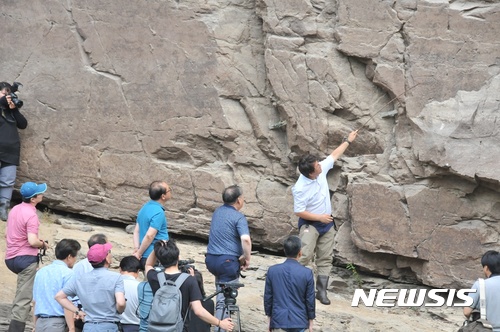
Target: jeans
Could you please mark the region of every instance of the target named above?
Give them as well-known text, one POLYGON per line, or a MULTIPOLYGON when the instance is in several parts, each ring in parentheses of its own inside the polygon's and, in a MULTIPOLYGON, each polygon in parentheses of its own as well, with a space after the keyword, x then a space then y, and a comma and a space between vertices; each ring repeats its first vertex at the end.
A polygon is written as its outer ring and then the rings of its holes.
POLYGON ((0 200, 10 201, 12 196, 13 188, 15 183, 17 167, 16 165, 8 164, 0 162, 0 200))

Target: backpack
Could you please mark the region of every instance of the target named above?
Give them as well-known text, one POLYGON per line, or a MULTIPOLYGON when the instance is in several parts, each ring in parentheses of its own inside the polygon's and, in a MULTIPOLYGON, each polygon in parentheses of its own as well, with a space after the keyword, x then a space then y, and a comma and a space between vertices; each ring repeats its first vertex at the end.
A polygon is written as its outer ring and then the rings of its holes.
POLYGON ((483 278, 478 278, 479 285, 479 289, 480 293, 479 297, 480 309, 480 314, 473 319, 473 321, 466 320, 463 325, 457 332, 484 332, 493 331, 492 324, 487 320, 486 313, 486 292, 485 283, 483 278))
POLYGON ((148 321, 148 332, 183 332, 184 323, 182 315, 182 296, 180 288, 189 275, 185 273, 181 273, 175 282, 170 280, 166 280, 164 272, 158 272, 158 279, 160 287, 154 296, 148 321))

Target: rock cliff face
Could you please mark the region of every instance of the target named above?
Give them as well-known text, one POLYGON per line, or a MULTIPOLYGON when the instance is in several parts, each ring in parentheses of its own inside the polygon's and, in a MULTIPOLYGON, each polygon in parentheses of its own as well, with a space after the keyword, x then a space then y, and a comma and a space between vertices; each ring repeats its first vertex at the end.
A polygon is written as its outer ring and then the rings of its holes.
POLYGON ((166 179, 173 187, 173 199, 167 205, 170 232, 206 237, 212 210, 220 204, 222 188, 235 182, 244 188, 245 206, 255 244, 278 249, 280 240, 297 229, 290 189, 297 177, 295 163, 305 151, 328 155, 349 131, 361 128, 359 136, 329 175, 336 218, 341 226, 336 237, 335 259, 341 263, 353 263, 366 270, 401 280, 411 280, 438 287, 466 286, 482 272, 478 259, 487 249, 497 249, 500 226, 500 175, 495 169, 499 162, 500 56, 500 3, 481 1, 251 0, 202 0, 113 2, 60 0, 16 0, 2 3, 0 57, 2 61, 1 80, 23 82, 19 97, 26 103, 22 110, 31 124, 22 134, 22 159, 18 180, 47 181, 50 188, 45 198, 51 208, 126 223, 133 222, 137 211, 148 198, 146 188, 153 179, 166 179))

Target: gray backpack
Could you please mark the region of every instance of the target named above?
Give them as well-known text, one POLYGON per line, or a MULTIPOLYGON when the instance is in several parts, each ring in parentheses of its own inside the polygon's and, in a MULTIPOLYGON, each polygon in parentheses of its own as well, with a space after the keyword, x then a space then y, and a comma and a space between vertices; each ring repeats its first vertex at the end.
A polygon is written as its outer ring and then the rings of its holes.
POLYGON ((148 332, 183 332, 184 321, 182 315, 182 296, 180 288, 189 275, 185 273, 181 273, 175 282, 168 280, 166 280, 164 272, 158 272, 158 279, 160 287, 154 296, 148 321, 148 332))

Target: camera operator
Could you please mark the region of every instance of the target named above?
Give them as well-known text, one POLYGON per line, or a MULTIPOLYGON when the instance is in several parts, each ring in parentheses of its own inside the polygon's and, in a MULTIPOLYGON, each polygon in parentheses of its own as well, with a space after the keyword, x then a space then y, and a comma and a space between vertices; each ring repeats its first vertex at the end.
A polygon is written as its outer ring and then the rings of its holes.
MULTIPOLYGON (((186 260, 179 260, 178 265, 180 271, 186 273, 191 274, 197 281, 203 298, 202 305, 210 314, 214 315, 215 311, 215 305, 213 299, 206 299, 206 293, 204 287, 204 283, 203 276, 200 271, 197 270, 194 265, 190 265, 195 261, 192 259, 188 259, 186 260)), ((188 321, 188 328, 190 332, 211 332, 211 327, 209 323, 207 323, 197 316, 191 311, 189 311, 186 321, 188 321)))
POLYGON ((20 158, 20 139, 18 129, 25 129, 28 123, 26 119, 20 112, 18 108, 12 99, 12 86, 6 82, 0 82, 0 220, 7 221, 7 210, 10 206, 10 202, 15 181, 17 168, 20 158))
MULTIPOLYGON (((175 282, 182 272, 178 269, 179 254, 179 250, 172 238, 168 241, 158 240, 154 245, 154 250, 147 258, 145 269, 146 275, 154 295, 160 287, 158 279, 158 273, 154 267, 157 257, 164 269, 165 279, 175 282)), ((224 329, 230 331, 235 327, 230 318, 220 320, 212 315, 201 304, 202 295, 197 281, 191 274, 180 287, 182 298, 182 317, 186 317, 186 313, 190 307, 194 314, 206 322, 210 324, 224 329)), ((183 331, 188 332, 188 324, 185 324, 183 331)))

